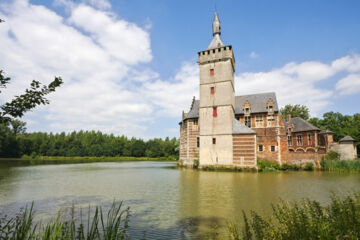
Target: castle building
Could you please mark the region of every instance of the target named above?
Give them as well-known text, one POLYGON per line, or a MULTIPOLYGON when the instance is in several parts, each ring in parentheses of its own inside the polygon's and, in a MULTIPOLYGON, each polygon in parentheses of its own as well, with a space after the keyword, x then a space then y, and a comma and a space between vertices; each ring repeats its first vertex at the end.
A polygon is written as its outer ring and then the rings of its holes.
POLYGON ((196 160, 200 167, 207 166, 232 166, 253 168, 257 166, 257 159, 269 160, 281 164, 287 162, 306 161, 310 160, 318 163, 321 156, 330 150, 333 140, 331 131, 322 131, 301 118, 292 118, 288 115, 286 121, 282 119, 278 106, 275 92, 235 96, 235 83, 234 79, 235 61, 232 45, 224 45, 221 39, 221 27, 217 12, 215 14, 212 26, 213 38, 210 44, 206 50, 198 52, 198 62, 200 70, 200 100, 193 99, 189 112, 182 114, 182 119, 180 123, 180 151, 179 164, 193 166, 196 160))

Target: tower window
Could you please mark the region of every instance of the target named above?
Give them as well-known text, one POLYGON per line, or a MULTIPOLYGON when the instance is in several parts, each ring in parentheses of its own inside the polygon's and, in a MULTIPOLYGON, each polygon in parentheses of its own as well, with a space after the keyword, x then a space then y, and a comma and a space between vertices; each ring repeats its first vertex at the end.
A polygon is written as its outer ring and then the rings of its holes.
POLYGON ((213 117, 217 117, 217 107, 213 107, 213 117))
POLYGON ((215 88, 213 87, 210 88, 210 93, 213 95, 215 92, 215 88))
POLYGON ((215 144, 216 144, 216 138, 212 138, 212 143, 215 144))
POLYGON ((214 69, 210 69, 210 76, 214 76, 214 69))
POLYGON ((197 138, 197 146, 199 149, 200 145, 200 140, 198 136, 197 138))

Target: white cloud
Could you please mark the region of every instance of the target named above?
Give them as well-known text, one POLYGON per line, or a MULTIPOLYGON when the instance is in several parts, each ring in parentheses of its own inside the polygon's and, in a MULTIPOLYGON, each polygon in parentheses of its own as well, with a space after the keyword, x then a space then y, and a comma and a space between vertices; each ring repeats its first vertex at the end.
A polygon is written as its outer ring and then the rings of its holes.
POLYGON ((259 57, 259 56, 256 52, 252 51, 249 55, 250 58, 254 59, 259 57))
POLYGON ((360 74, 351 74, 347 76, 339 81, 336 85, 336 90, 340 92, 341 95, 350 95, 358 93, 360 93, 360 74))
MULTIPOLYGON (((47 130, 58 131, 80 129, 99 129, 103 131, 125 133, 132 135, 141 135, 146 127, 143 123, 149 120, 153 111, 153 106, 149 103, 136 92, 131 90, 134 82, 127 78, 135 71, 139 72, 138 80, 142 80, 140 74, 143 70, 139 67, 139 63, 148 62, 152 59, 149 33, 136 25, 117 18, 111 14, 82 4, 71 4, 69 20, 45 7, 31 4, 24 0, 17 0, 8 5, 2 5, 0 9, 0 15, 8 21, 0 25, 0 41, 3 45, 0 49, 0 64, 13 79, 12 83, 2 97, 3 101, 24 90, 33 78, 45 83, 53 79, 55 75, 63 77, 65 84, 50 96, 51 104, 35 110, 39 124, 46 122, 42 127, 48 126, 47 130)), ((28 114, 27 118, 33 118, 35 114, 28 114)), ((152 73, 152 77, 157 77, 156 73, 152 73)))
POLYGON ((158 80, 150 82, 144 84, 143 88, 141 89, 142 95, 147 97, 151 103, 161 108, 158 114, 162 116, 179 117, 181 116, 181 111, 189 108, 193 96, 198 97, 199 73, 197 65, 188 62, 183 64, 181 68, 174 78, 170 81, 158 80))
MULTIPOLYGON (((7 5, 0 5, 0 18, 6 19, 5 23, 0 24, 0 41, 2 45, 0 49, 0 65, 13 79, 12 84, 0 95, 3 101, 23 91, 34 78, 46 84, 56 76, 62 76, 65 82, 63 86, 50 96, 51 105, 38 107, 35 111, 26 115, 30 130, 55 131, 87 130, 92 129, 132 136, 146 137, 146 131, 152 122, 170 117, 180 119, 182 110, 188 111, 193 96, 199 97, 199 69, 195 61, 183 63, 175 76, 169 79, 162 79, 160 75, 147 65, 152 59, 149 29, 124 20, 111 11, 107 1, 82 0, 79 4, 66 0, 55 0, 65 6, 69 17, 64 17, 49 8, 29 3, 25 0, 17 0, 7 5)), ((343 95, 355 94, 360 87, 360 55, 352 54, 335 60, 330 63, 311 61, 299 63, 291 62, 267 72, 249 72, 235 74, 236 95, 275 91, 280 105, 301 103, 309 106, 313 114, 319 113, 329 105, 335 93, 334 86, 328 86, 329 80, 340 73, 344 76, 336 85, 335 89, 343 95)), ((258 53, 252 52, 249 57, 257 57, 258 53)), ((174 128, 167 131, 176 133, 174 128)))
POLYGON ((92 6, 99 9, 103 10, 110 9, 111 7, 111 5, 109 1, 107 0, 86 0, 83 2, 87 3, 92 6))

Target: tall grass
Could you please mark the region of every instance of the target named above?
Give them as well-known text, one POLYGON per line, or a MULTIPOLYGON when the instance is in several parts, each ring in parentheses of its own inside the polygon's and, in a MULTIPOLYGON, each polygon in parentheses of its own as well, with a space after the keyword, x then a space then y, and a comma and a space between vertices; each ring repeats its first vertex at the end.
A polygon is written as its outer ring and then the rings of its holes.
POLYGON ((332 151, 330 152, 324 156, 322 158, 320 162, 321 168, 322 170, 331 171, 348 171, 359 172, 360 170, 360 159, 348 160, 341 160, 340 161, 339 156, 336 152, 332 151))
POLYGON ((0 239, 23 240, 27 239, 36 240, 86 240, 108 240, 129 239, 127 231, 129 227, 130 210, 127 208, 123 209, 122 203, 118 204, 114 203, 105 215, 101 207, 96 207, 93 214, 91 214, 91 210, 89 206, 87 221, 83 221, 82 211, 80 211, 80 219, 76 218, 75 215, 74 207, 72 208, 70 220, 67 220, 59 213, 56 219, 44 224, 40 222, 34 222, 34 217, 33 204, 30 208, 26 207, 24 211, 19 214, 15 217, 9 218, 6 216, 0 216, 0 239))
POLYGON ((341 239, 360 239, 360 194, 356 193, 351 195, 341 198, 333 194, 331 197, 331 203, 327 206, 321 206, 318 201, 305 200, 298 202, 294 202, 288 203, 282 200, 279 204, 272 206, 272 216, 267 218, 261 216, 252 210, 249 216, 243 212, 243 221, 241 229, 234 223, 230 224, 228 228, 230 239, 237 240, 243 239, 246 240, 260 239, 267 240, 280 239, 278 240, 313 239, 322 239, 326 240, 341 239))

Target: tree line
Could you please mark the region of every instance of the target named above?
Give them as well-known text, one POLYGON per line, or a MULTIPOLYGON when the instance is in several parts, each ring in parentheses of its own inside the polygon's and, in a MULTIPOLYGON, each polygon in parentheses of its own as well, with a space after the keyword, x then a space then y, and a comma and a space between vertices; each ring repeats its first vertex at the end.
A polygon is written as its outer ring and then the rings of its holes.
POLYGON ((42 132, 26 133, 24 126, 19 127, 17 123, 8 125, 0 124, 0 157, 20 157, 24 155, 41 156, 94 156, 98 157, 103 156, 113 157, 120 156, 143 157, 166 157, 177 158, 179 149, 179 141, 175 138, 168 138, 163 139, 157 138, 146 141, 136 138, 128 138, 124 136, 116 136, 112 134, 105 134, 99 131, 82 131, 67 133, 50 133, 42 132))

